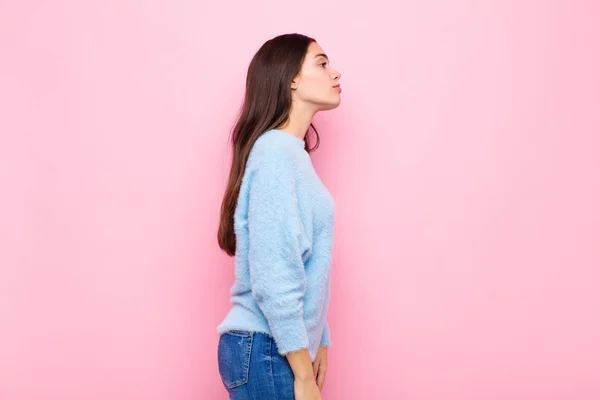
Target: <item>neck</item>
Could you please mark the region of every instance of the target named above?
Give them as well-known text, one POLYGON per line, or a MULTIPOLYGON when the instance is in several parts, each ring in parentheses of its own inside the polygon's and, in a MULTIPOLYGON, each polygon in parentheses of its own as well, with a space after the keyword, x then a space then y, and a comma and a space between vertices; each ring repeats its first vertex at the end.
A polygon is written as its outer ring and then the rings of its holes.
POLYGON ((310 126, 313 117, 316 113, 315 110, 305 106, 300 106, 293 101, 288 121, 276 129, 282 130, 300 139, 304 140, 306 134, 310 126))

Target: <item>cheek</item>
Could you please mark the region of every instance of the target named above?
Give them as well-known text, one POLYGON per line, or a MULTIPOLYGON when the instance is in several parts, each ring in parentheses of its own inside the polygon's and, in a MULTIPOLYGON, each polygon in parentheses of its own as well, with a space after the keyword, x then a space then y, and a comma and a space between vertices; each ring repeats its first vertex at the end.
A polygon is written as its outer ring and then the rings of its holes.
POLYGON ((333 91, 328 77, 324 77, 320 75, 316 75, 310 77, 304 81, 303 95, 309 100, 316 100, 329 97, 332 95, 333 91))

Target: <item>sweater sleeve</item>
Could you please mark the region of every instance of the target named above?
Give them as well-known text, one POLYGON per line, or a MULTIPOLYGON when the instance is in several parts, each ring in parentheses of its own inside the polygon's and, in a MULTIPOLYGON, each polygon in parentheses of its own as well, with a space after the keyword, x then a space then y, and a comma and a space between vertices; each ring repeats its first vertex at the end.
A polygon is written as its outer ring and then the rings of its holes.
POLYGON ((320 341, 320 346, 331 346, 331 340, 329 326, 328 322, 326 321, 322 336, 321 343, 320 341))
POLYGON ((278 349, 280 355, 308 347, 309 342, 304 320, 304 310, 303 299, 306 289, 306 278, 302 255, 304 250, 302 246, 304 231, 296 196, 296 173, 293 161, 282 149, 273 148, 263 156, 252 172, 249 189, 248 220, 249 244, 248 260, 252 293, 259 307, 265 316, 278 349))

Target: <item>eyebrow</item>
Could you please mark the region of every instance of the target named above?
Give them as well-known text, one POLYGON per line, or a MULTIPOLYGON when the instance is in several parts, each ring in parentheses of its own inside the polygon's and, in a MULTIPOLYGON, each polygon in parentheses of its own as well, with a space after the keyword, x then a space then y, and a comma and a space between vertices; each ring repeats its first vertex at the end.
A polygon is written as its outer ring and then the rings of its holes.
POLYGON ((327 55, 323 53, 322 53, 315 55, 315 58, 317 58, 321 56, 325 58, 329 61, 329 59, 327 55))

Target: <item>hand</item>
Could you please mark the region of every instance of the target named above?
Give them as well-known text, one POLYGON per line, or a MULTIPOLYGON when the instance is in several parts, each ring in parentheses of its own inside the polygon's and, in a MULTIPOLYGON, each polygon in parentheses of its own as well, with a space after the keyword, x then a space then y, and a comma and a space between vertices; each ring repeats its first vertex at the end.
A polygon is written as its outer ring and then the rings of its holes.
POLYGON ((317 352, 316 358, 313 363, 313 371, 316 378, 316 382, 320 392, 322 391, 324 383, 327 366, 327 346, 320 346, 317 352))
POLYGON ((304 380, 294 379, 294 396, 295 400, 322 400, 320 392, 315 380, 309 378, 308 380, 304 380))

